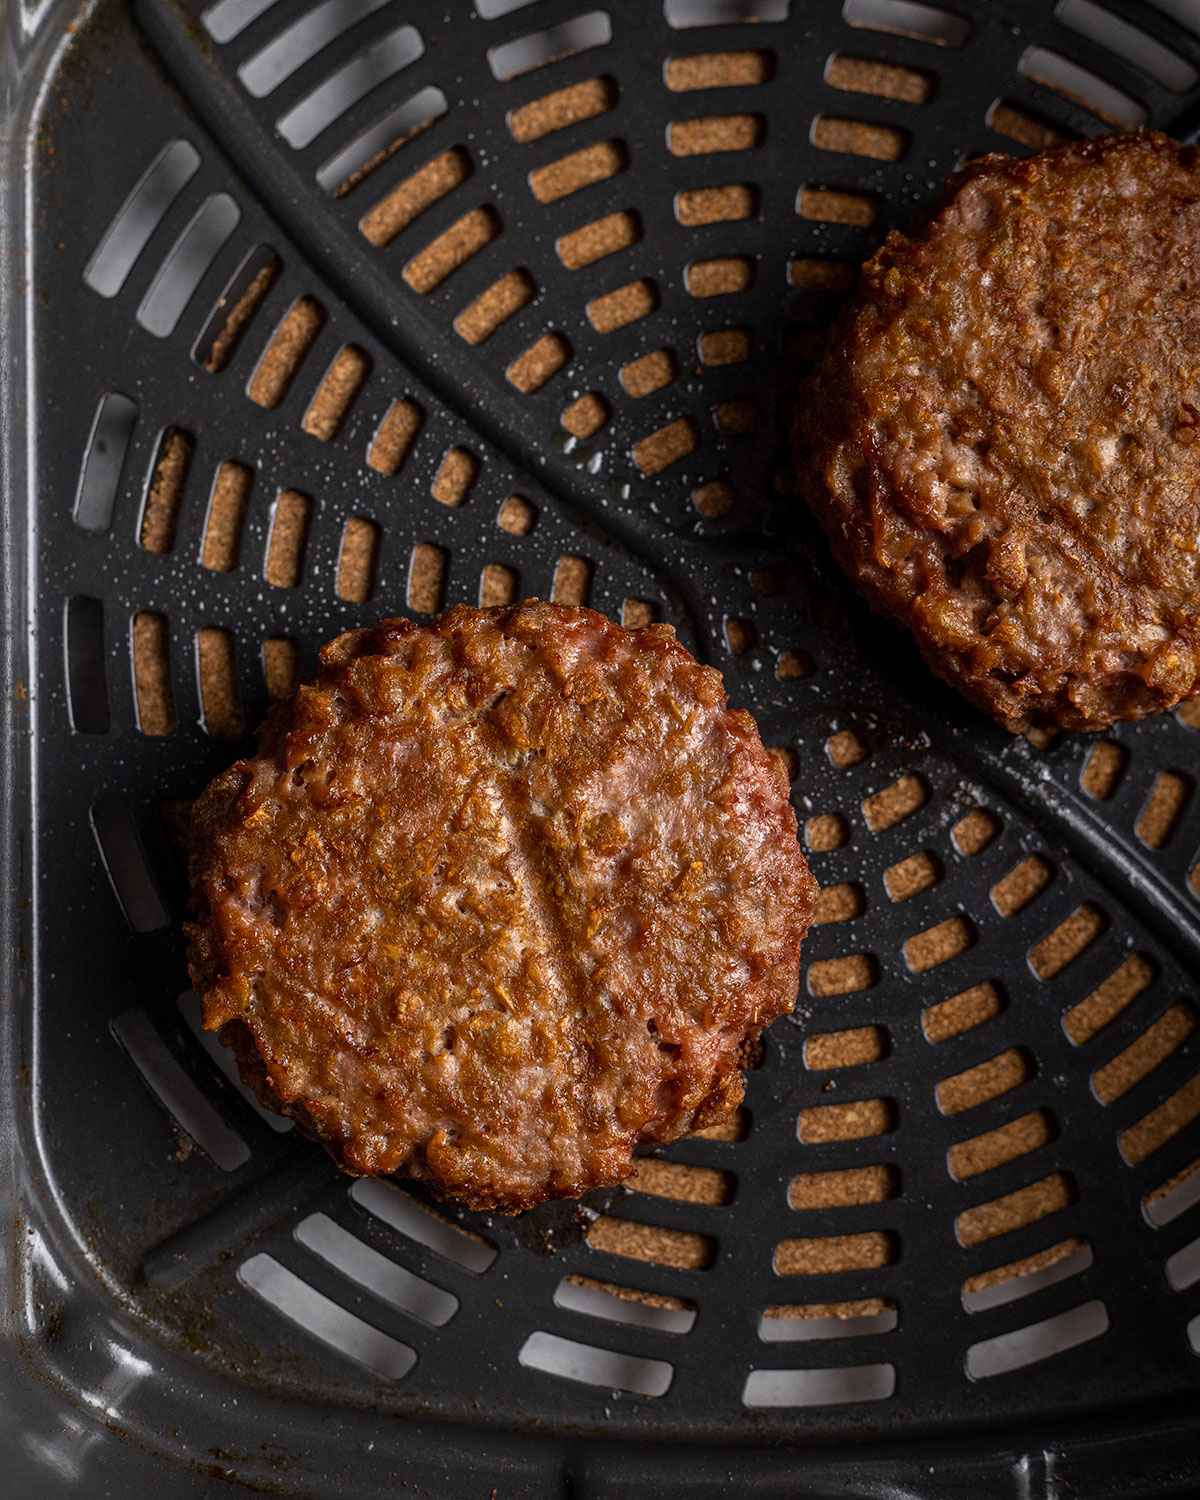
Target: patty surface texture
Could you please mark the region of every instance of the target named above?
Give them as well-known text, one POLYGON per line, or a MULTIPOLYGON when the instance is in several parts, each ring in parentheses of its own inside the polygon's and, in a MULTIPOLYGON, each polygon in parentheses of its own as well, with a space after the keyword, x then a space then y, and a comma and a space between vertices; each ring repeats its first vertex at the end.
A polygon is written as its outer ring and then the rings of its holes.
POLYGON ((830 538, 837 559, 875 606, 905 622, 934 669, 1012 731, 1039 725, 1083 730, 1160 711, 1197 692, 1200 669, 1200 155, 1162 136, 1145 132, 1062 146, 1027 159, 985 156, 951 181, 945 205, 918 239, 893 233, 865 267, 860 290, 796 407, 795 451, 802 492, 830 538))
POLYGON ((266 720, 257 753, 216 778, 197 803, 192 817, 190 963, 209 1029, 220 1029, 264 1102, 297 1118, 352 1174, 409 1173, 474 1206, 515 1211, 624 1178, 637 1142, 665 1142, 726 1116, 741 1099, 744 1046, 795 1002, 801 942, 817 892, 800 850, 785 777, 747 713, 729 709, 719 673, 696 662, 665 625, 626 631, 591 610, 534 602, 486 611, 459 606, 426 628, 399 619, 341 636, 323 650, 318 677, 266 720))

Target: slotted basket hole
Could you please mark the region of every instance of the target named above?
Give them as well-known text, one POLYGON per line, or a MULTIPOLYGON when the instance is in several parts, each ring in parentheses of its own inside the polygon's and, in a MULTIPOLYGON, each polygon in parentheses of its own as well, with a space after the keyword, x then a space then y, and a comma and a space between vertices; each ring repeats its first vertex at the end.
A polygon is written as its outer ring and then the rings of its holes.
POLYGON ((1103 1301, 1092 1300, 1068 1311, 1054 1315, 1020 1329, 997 1335, 969 1346, 964 1364, 969 1379, 978 1380, 1013 1372, 1078 1347, 1103 1335, 1109 1328, 1109 1318, 1103 1301))
POLYGON ((728 185, 679 190, 674 198, 674 211, 677 222, 684 227, 701 227, 716 223, 745 221, 755 218, 758 212, 759 197, 757 188, 750 184, 737 183, 728 185))
POLYGON ((859 992, 872 988, 879 980, 879 968, 877 960, 871 954, 855 954, 828 960, 816 960, 809 964, 807 972, 808 992, 815 998, 828 998, 859 992))
POLYGON ((431 486, 431 494, 440 504, 453 508, 465 502, 479 475, 480 465, 475 455, 460 447, 452 447, 445 453, 431 486))
POLYGON ((927 1041, 935 1044, 947 1041, 998 1016, 1004 1008, 1003 998, 995 985, 987 980, 971 987, 948 999, 928 1006, 922 1011, 922 1027, 927 1041))
POLYGON ((747 1375, 742 1394, 743 1404, 749 1408, 794 1408, 825 1407, 885 1400, 894 1395, 896 1384, 895 1366, 889 1363, 879 1363, 789 1370, 775 1368, 751 1370, 747 1375))
POLYGON ((611 22, 606 12, 598 10, 582 14, 546 29, 488 49, 487 58, 493 76, 499 81, 504 82, 579 53, 608 44, 612 38, 611 22))
POLYGON ((254 474, 248 466, 235 460, 226 460, 219 464, 215 474, 210 495, 200 556, 202 566, 211 571, 226 573, 236 569, 239 559, 242 535, 247 513, 254 474))
POLYGON ((589 596, 594 569, 590 560, 579 555, 565 554, 557 560, 552 580, 551 601, 562 605, 579 606, 586 604, 589 596))
POLYGON ((551 332, 544 335, 514 360, 505 371, 506 379, 523 395, 537 392, 570 361, 572 353, 570 344, 561 333, 551 332))
POLYGON ((813 918, 813 925, 825 925, 850 921, 861 915, 865 908, 864 894, 861 886, 851 882, 841 882, 835 885, 822 888, 819 894, 813 918))
POLYGON ((485 608, 508 605, 514 602, 517 596, 518 576, 514 570, 502 564, 489 562, 481 571, 478 598, 479 606, 485 608))
POLYGON ((106 792, 96 799, 90 809, 90 822, 98 853, 119 907, 132 930, 138 933, 157 932, 168 926, 171 918, 149 859, 134 815, 126 801, 116 792, 106 792))
POLYGON ((726 616, 723 622, 723 633, 726 647, 730 654, 736 657, 741 656, 753 649, 757 642, 757 629, 750 620, 739 616, 726 616))
POLYGON ((797 1138, 803 1145, 860 1140, 886 1135, 897 1127, 897 1108, 893 1100, 882 1097, 836 1104, 808 1106, 800 1110, 797 1125, 797 1138))
POLYGON ((83 271, 83 280, 90 289, 105 298, 113 298, 119 293, 138 260, 175 201, 199 168, 201 159, 195 148, 185 140, 174 140, 165 145, 131 191, 109 225, 83 271))
POLYGON ((322 163, 315 173, 316 179, 323 191, 337 199, 346 197, 405 146, 415 140, 447 113, 448 102, 444 93, 435 86, 426 86, 387 112, 380 119, 322 163))
POLYGON ((736 499, 735 492, 729 484, 723 481, 712 481, 695 489, 691 496, 692 504, 702 517, 709 520, 716 520, 728 515, 734 510, 736 499))
POLYGON ((767 50, 744 50, 696 54, 667 58, 662 75, 667 88, 670 92, 687 92, 708 88, 756 86, 770 81, 775 76, 775 56, 767 50))
POLYGON ((669 151, 677 157, 686 157, 748 150, 759 146, 765 138, 766 128, 764 118, 751 114, 728 115, 715 115, 674 122, 668 125, 667 139, 669 151))
POLYGON ((176 721, 169 662, 169 625, 165 615, 150 611, 140 611, 132 617, 130 639, 138 730, 143 734, 156 737, 170 734, 174 730, 176 721))
POLYGON ((997 98, 989 108, 985 117, 987 125, 997 133, 1033 151, 1041 151, 1062 144, 1073 138, 1073 134, 1025 107, 1007 99, 997 98))
POLYGON ((683 417, 665 425, 635 443, 632 450, 634 461, 643 476, 650 477, 663 471, 694 451, 697 445, 697 430, 690 418, 683 417))
POLYGON ((632 211, 622 210, 607 214, 559 237, 555 244, 556 252, 562 264, 569 270, 579 270, 632 246, 641 239, 641 226, 638 217, 632 211))
POLYGON ((337 597, 348 602, 359 604, 367 602, 374 592, 381 535, 380 526, 371 518, 363 516, 351 516, 344 523, 339 548, 335 585, 337 597))
POLYGON ((259 245, 249 252, 223 291, 193 348, 192 357, 209 374, 218 374, 227 368, 266 296, 281 274, 282 263, 275 251, 266 245, 259 245))
POLYGON ((413 256, 403 268, 402 277, 411 289, 421 295, 428 295, 500 236, 501 230, 500 220, 494 209, 485 205, 470 210, 413 256))
POLYGON ((298 684, 300 660, 299 647, 294 640, 284 637, 271 637, 264 640, 262 646, 262 666, 264 687, 270 702, 280 702, 291 696, 298 684))
POLYGON ((424 423, 424 414, 418 405, 407 397, 394 400, 377 426, 368 449, 367 465, 376 472, 388 478, 397 474, 411 451, 424 423))
POLYGON ((673 1377, 673 1366, 668 1362, 611 1351, 538 1330, 527 1337, 518 1354, 518 1362, 523 1366, 578 1383, 600 1387, 610 1392, 625 1391, 638 1396, 650 1398, 666 1395, 673 1377))
POLYGON ((808 849, 814 853, 830 852, 844 846, 849 840, 850 831, 846 820, 837 814, 828 813, 814 815, 805 821, 803 832, 804 841, 808 849))
POLYGON ((844 0, 842 11, 845 22, 852 27, 882 32, 949 48, 961 47, 969 38, 971 30, 970 23, 960 16, 942 8, 912 0, 844 0))
POLYGON ((126 457, 138 416, 138 404, 119 392, 111 392, 102 397, 98 405, 86 447, 73 509, 74 522, 82 529, 97 534, 107 532, 111 525, 126 457))
POLYGON ((1011 918, 1026 908, 1049 884, 1053 875, 1053 869, 1047 861, 1038 855, 1031 855, 1016 865, 991 887, 990 896, 993 906, 1002 917, 1011 918))
POLYGON ((1055 977, 1098 939, 1109 926, 1107 916, 1091 903, 1083 903, 1055 929, 1029 950, 1029 963, 1038 978, 1047 981, 1055 977))
POLYGON ((712 407, 713 422, 718 432, 725 438, 748 436, 754 432, 757 426, 757 412, 754 402, 750 400, 732 400, 718 403, 712 407))
POLYGON ((773 1257, 773 1270, 779 1276, 809 1276, 884 1269, 898 1258, 899 1246, 896 1237, 889 1232, 876 1230, 849 1234, 785 1238, 777 1243, 773 1257))
POLYGON ((746 362, 750 357, 753 350, 753 337, 750 330, 743 328, 731 328, 704 332, 699 335, 697 347, 701 363, 708 368, 716 368, 746 362))
POLYGON ((182 1067, 144 1011, 134 1008, 117 1016, 109 1023, 112 1034, 127 1054, 148 1088, 173 1122, 223 1172, 235 1171, 250 1159, 250 1151, 244 1140, 228 1123, 182 1067))
POLYGON ((738 294, 749 290, 755 282, 755 263, 751 257, 743 255, 728 255, 690 262, 685 271, 685 287, 692 297, 702 299, 738 294))
POLYGON ((623 600, 621 612, 621 624, 628 629, 641 629, 656 622, 659 617, 658 608, 653 601, 630 597, 623 600))
POLYGON ((884 873, 883 878, 888 897, 895 903, 907 901, 935 887, 944 878, 944 869, 938 857, 926 849, 908 856, 892 865, 884 873))
POLYGON ((1194 784, 1191 779, 1173 770, 1159 772, 1137 820, 1135 831, 1139 839, 1148 847, 1155 850, 1165 847, 1177 828, 1192 793, 1194 784))
POLYGON ((1196 1159, 1145 1195, 1142 1201, 1143 1212, 1148 1223, 1156 1229, 1165 1227, 1200 1202, 1200 1159, 1196 1159))
POLYGON ((923 974, 961 955, 973 947, 978 937, 977 931, 968 918, 960 914, 948 918, 906 940, 901 949, 908 968, 915 974, 923 974))
POLYGON ((528 180, 530 190, 535 199, 542 204, 554 203, 615 176, 626 168, 628 160, 625 144, 617 139, 589 145, 530 172, 528 180))
POLYGON ((322 441, 331 441, 337 436, 353 403, 363 388, 371 368, 371 360, 358 346, 347 344, 338 351, 323 377, 302 420, 303 430, 322 441))
POLYGON ((554 1305, 568 1311, 623 1324, 674 1334, 687 1334, 698 1316, 696 1304, 686 1299, 624 1286, 573 1273, 559 1281, 554 1296, 554 1305))
POLYGON ((1200 1114, 1200 1075, 1195 1075, 1163 1102, 1121 1133, 1118 1142, 1121 1154, 1128 1165, 1136 1167, 1192 1123, 1200 1114))
POLYGON ((139 325, 154 337, 166 338, 173 332, 204 277, 240 222, 242 210, 228 194, 218 193, 208 197, 180 233, 158 270, 135 315, 139 325))
POLYGON ((912 67, 852 56, 834 52, 827 61, 824 76, 826 84, 835 89, 918 105, 926 103, 932 97, 936 84, 936 75, 912 67))
POLYGON ((555 90, 508 112, 506 120, 511 135, 518 144, 530 144, 568 126, 592 119, 611 110, 617 102, 618 90, 612 77, 600 76, 555 90))
POLYGON ((462 147, 453 147, 433 158, 405 178, 366 211, 359 221, 359 232, 374 248, 385 248, 427 209, 466 182, 472 171, 471 159, 462 147))
POLYGON ((889 1045, 887 1032, 876 1024, 844 1030, 811 1035, 805 1041, 803 1054, 806 1067, 814 1071, 837 1070, 868 1065, 882 1060, 888 1055, 889 1045))
POLYGON ((748 1138, 751 1128, 751 1117, 749 1111, 743 1107, 739 1107, 725 1119, 692 1132, 688 1138, 721 1142, 729 1144, 741 1142, 748 1138))
POLYGON ((604 400, 598 393, 588 392, 569 404, 561 413, 560 424, 574 439, 581 441, 594 436, 609 420, 610 412, 604 400))
POLYGON ((195 449, 194 437, 180 429, 170 427, 164 430, 150 476, 139 529, 139 543, 145 550, 162 555, 173 549, 184 490, 195 449))
POLYGON ((898 162, 907 155, 911 139, 908 132, 893 126, 887 126, 838 116, 818 115, 813 120, 810 129, 810 142, 818 149, 888 162, 898 162))
POLYGON ((1170 1057, 1196 1029, 1196 1012, 1184 1001, 1172 1005, 1131 1043, 1108 1062, 1094 1071, 1091 1077, 1092 1092, 1100 1103, 1109 1106, 1121 1098, 1170 1057))
POLYGON ((780 652, 776 660, 775 677, 779 682, 795 682, 811 676, 816 669, 813 659, 804 651, 797 649, 790 649, 780 652))
POLYGON ((795 1211, 814 1211, 881 1203, 897 1197, 900 1190, 899 1173, 893 1166, 880 1164, 867 1166, 815 1172, 802 1172, 792 1177, 788 1187, 788 1206, 795 1211))
POLYGON ((1093 1264, 1094 1256, 1088 1241, 1078 1236, 1070 1236, 1045 1249, 969 1277, 962 1284, 961 1297, 964 1310, 972 1314, 1015 1302, 1081 1273, 1093 1264))
POLYGON ((431 543, 418 543, 413 546, 410 556, 406 588, 406 601, 408 608, 418 613, 432 615, 438 613, 443 604, 445 591, 446 551, 431 543))
POLYGON ((379 1252, 324 1213, 314 1213, 304 1218, 292 1231, 295 1241, 330 1266, 352 1283, 408 1316, 430 1327, 443 1327, 458 1313, 459 1297, 410 1271, 379 1252))
POLYGON ((1115 741, 1103 740, 1097 742, 1090 751, 1080 776, 1080 788, 1090 797, 1097 800, 1106 800, 1114 794, 1121 780, 1128 761, 1128 751, 1115 741))
POLYGON ((806 291, 839 293, 853 290, 858 280, 858 268, 854 264, 832 257, 805 256, 794 258, 789 262, 788 273, 789 285, 797 289, 806 291))
POLYGON ((242 711, 237 692, 234 639, 231 632, 219 627, 207 626, 197 630, 195 638, 196 662, 203 728, 212 737, 231 739, 240 737, 244 727, 242 711))
POLYGON ((478 1232, 464 1227, 416 1199, 408 1192, 393 1183, 379 1179, 360 1179, 350 1188, 350 1199, 358 1207, 393 1230, 474 1275, 481 1275, 491 1267, 498 1255, 495 1245, 478 1232))
POLYGON ((619 372, 619 379, 624 390, 631 398, 638 399, 654 393, 672 384, 678 376, 678 366, 673 350, 660 348, 624 365, 619 372))
POLYGON ((899 1321, 896 1305, 888 1299, 870 1298, 838 1303, 775 1304, 765 1307, 759 1322, 759 1338, 765 1342, 803 1342, 879 1335, 895 1331, 899 1321))
POLYGON ((647 316, 659 306, 657 292, 653 283, 645 279, 640 279, 595 298, 586 304, 585 311, 591 325, 598 333, 611 333, 647 316))
POLYGON ((862 804, 863 815, 869 829, 874 833, 884 832, 906 819, 925 805, 928 799, 928 788, 920 777, 912 773, 906 773, 888 786, 866 798, 862 804))
POLYGON ((1001 824, 998 818, 985 808, 977 807, 969 812, 952 827, 951 836, 954 846, 961 855, 968 857, 981 853, 994 839, 1000 831, 1001 824))
POLYGON ((668 24, 675 30, 709 26, 722 26, 737 23, 772 23, 786 20, 792 0, 664 0, 663 11, 668 24))
POLYGON ((311 296, 305 295, 295 300, 276 327, 249 380, 246 393, 252 401, 268 410, 280 405, 326 321, 325 309, 311 296))
POLYGON ((384 0, 327 0, 274 34, 270 41, 249 56, 237 69, 237 75, 244 88, 255 98, 264 98, 320 53, 346 31, 380 8, 384 0))
POLYGON ((799 216, 812 222, 841 224, 861 228, 868 228, 874 224, 878 215, 878 208, 875 199, 864 193, 812 184, 803 186, 798 192, 795 208, 799 216))
POLYGON ((265 580, 276 588, 295 588, 302 578, 305 549, 311 520, 312 500, 296 490, 285 490, 278 495, 272 507, 271 520, 263 571, 265 580))
POLYGON ((1175 713, 1176 719, 1190 729, 1200 729, 1200 694, 1183 702, 1176 708, 1175 713))
POLYGON ((498 511, 496 522, 499 529, 514 537, 522 537, 529 534, 536 522, 537 513, 534 507, 522 497, 517 495, 510 495, 502 503, 498 511))
POLYGON ((940 1080, 935 1087, 935 1099, 941 1113, 948 1116, 956 1115, 990 1101, 1017 1088, 1033 1077, 1036 1071, 1031 1054, 1022 1048, 1008 1048, 995 1056, 959 1073, 940 1080))
POLYGON ((1059 23, 1114 53, 1173 93, 1184 94, 1195 85, 1199 76, 1195 67, 1180 53, 1154 38, 1146 31, 1091 0, 1058 0, 1053 13, 1059 23))
POLYGON ((418 1361, 415 1350, 336 1303, 266 1253, 258 1253, 241 1264, 237 1273, 239 1282, 306 1335, 320 1341, 340 1355, 367 1369, 374 1377, 387 1381, 401 1380, 418 1361))
POLYGON ((1067 1208, 1077 1200, 1073 1179, 1065 1172, 1054 1172, 1033 1183, 961 1212, 955 1219, 955 1232, 959 1242, 964 1248, 970 1248, 1026 1227, 1067 1208))
POLYGON ((626 1187, 632 1191, 666 1199, 715 1206, 727 1205, 733 1200, 736 1180, 732 1174, 723 1170, 684 1164, 645 1156, 636 1163, 633 1174, 626 1180, 626 1187))
POLYGON ((342 66, 330 74, 275 121, 275 130, 295 150, 304 150, 358 102, 421 57, 425 49, 420 33, 412 25, 402 25, 360 51, 342 66))
POLYGON ((1072 104, 1080 105, 1106 124, 1118 129, 1134 129, 1144 124, 1147 118, 1146 108, 1122 90, 1093 72, 1060 53, 1040 46, 1030 46, 1018 61, 1018 72, 1024 77, 1058 95, 1072 104))
POLYGON ((1066 1010, 1063 1016, 1063 1027, 1069 1039, 1077 1046, 1089 1041, 1126 1009, 1128 1005, 1152 983, 1155 977, 1155 970, 1148 958, 1135 952, 1126 958, 1116 970, 1085 998, 1066 1010))
POLYGON ((646 1263, 682 1270, 703 1270, 712 1265, 717 1255, 717 1243, 712 1237, 692 1231, 676 1230, 608 1215, 601 1215, 588 1228, 585 1237, 589 1246, 596 1251, 646 1263))
POLYGON ((947 1168, 954 1181, 965 1181, 1026 1155, 1053 1141, 1058 1133, 1053 1114, 1043 1109, 1028 1113, 1004 1125, 952 1145, 947 1152, 947 1168))
POLYGON ((517 268, 502 275, 461 311, 454 319, 453 326, 457 334, 471 345, 479 345, 485 342, 505 323, 533 301, 536 294, 536 286, 530 274, 524 268, 517 268))
POLYGON ((825 742, 825 752, 832 765, 839 769, 849 769, 863 762, 867 757, 867 748, 858 734, 853 729, 842 729, 829 736, 825 742))

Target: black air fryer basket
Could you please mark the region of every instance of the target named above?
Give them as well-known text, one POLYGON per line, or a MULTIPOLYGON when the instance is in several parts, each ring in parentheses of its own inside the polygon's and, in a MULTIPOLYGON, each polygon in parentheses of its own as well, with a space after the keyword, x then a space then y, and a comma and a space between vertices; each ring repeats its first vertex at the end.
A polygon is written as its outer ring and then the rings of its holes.
POLYGON ((2 469, 4 510, 4 1009, 0 1151, 13 1206, 5 1264, 2 1494, 17 1497, 266 1494, 286 1496, 1080 1496, 1193 1494, 1200 1486, 1200 1041, 1195 1003, 1200 940, 1196 713, 1040 744, 1005 735, 943 689, 845 587, 794 495, 782 440, 787 395, 864 258, 888 227, 914 224, 964 157, 1150 122, 1183 136, 1200 99, 1200 2, 1191 0, 473 0, 99 0, 95 5, 8 0, 4 20, 2 469), (382 614, 531 595, 585 602, 628 623, 659 617, 716 667, 793 771, 795 804, 824 897, 795 1014, 770 1031, 736 1125, 661 1151, 626 1189, 512 1219, 450 1211, 405 1182, 352 1182, 244 1092, 187 990, 172 809, 194 796, 333 633, 382 614))

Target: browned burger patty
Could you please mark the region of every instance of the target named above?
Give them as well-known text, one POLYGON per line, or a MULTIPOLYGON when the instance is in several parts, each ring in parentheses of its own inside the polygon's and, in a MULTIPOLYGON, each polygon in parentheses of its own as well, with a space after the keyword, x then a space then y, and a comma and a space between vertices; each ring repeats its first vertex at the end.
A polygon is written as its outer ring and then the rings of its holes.
POLYGON ((1012 731, 1038 724, 1090 729, 1166 709, 1197 691, 1200 648, 1200 157, 1160 135, 1145 133, 1068 145, 1025 160, 985 157, 951 181, 948 201, 920 239, 893 234, 865 267, 860 294, 796 411, 796 453, 803 489, 841 564, 875 604, 908 624, 932 667, 1012 731))
POLYGON ((350 1172, 418 1175, 474 1206, 516 1210, 622 1179, 638 1141, 667 1142, 730 1113, 743 1095, 739 1061, 745 1043, 794 1004, 801 944, 817 891, 800 851, 785 779, 746 712, 729 710, 719 673, 698 664, 663 625, 627 632, 593 611, 532 602, 511 609, 456 608, 426 629, 394 619, 327 645, 318 678, 268 719, 257 756, 238 762, 207 789, 195 807, 191 871, 197 918, 189 927, 191 969, 209 1029, 221 1028, 265 1102, 304 1123, 350 1172))

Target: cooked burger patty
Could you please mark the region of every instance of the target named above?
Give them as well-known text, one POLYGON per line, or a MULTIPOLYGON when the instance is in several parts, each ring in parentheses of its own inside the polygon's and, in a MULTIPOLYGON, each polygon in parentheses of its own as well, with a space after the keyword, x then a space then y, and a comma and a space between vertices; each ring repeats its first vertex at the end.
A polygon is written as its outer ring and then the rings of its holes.
POLYGON ((194 809, 191 871, 197 919, 189 925, 190 965, 209 1029, 219 1028, 265 1103, 298 1119, 354 1174, 407 1172, 474 1206, 514 1211, 626 1177, 637 1142, 666 1142, 727 1115, 742 1097, 742 1047, 794 1003, 801 942, 817 890, 800 851, 785 779, 746 712, 729 710, 719 673, 698 664, 663 625, 627 632, 593 611, 532 602, 511 609, 456 608, 426 629, 398 619, 342 636, 324 649, 317 679, 269 717, 256 756, 240 761, 208 787, 194 809))
POLYGON ((933 668, 1012 731, 1039 724, 1083 730, 1162 710, 1197 692, 1200 650, 1200 156, 1160 135, 1142 132, 1065 146, 1024 160, 986 156, 951 181, 947 203, 919 239, 893 234, 864 268, 861 291, 796 411, 796 454, 803 492, 826 530, 838 560, 876 606, 906 622, 933 668))

